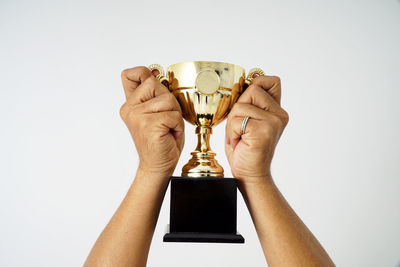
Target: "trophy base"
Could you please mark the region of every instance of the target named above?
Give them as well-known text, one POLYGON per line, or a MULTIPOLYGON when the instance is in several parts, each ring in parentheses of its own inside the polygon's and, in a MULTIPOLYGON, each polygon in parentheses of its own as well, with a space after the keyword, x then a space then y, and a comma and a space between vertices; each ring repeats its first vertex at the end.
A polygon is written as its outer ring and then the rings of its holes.
POLYGON ((181 177, 171 177, 171 184, 170 224, 167 232, 164 237, 164 242, 199 242, 222 243, 244 243, 244 239, 241 235, 237 233, 237 180, 233 178, 217 178, 211 177, 203 178, 181 177))
POLYGON ((163 242, 182 242, 205 243, 245 243, 243 236, 238 233, 234 234, 216 233, 190 233, 192 232, 173 233, 169 232, 169 226, 168 224, 166 233, 163 238, 163 242))

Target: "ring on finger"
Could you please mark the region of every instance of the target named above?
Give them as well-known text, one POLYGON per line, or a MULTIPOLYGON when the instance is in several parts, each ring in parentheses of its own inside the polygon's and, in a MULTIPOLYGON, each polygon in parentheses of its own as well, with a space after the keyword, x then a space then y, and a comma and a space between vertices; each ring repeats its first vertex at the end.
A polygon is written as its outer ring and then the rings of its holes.
POLYGON ((242 135, 245 134, 245 130, 249 119, 249 116, 246 116, 243 121, 241 127, 241 133, 242 135))

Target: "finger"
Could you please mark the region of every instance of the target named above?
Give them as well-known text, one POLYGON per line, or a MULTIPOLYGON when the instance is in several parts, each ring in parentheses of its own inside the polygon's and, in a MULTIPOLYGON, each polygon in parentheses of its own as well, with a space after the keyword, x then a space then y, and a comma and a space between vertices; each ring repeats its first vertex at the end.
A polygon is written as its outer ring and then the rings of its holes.
POLYGON ((140 113, 154 113, 168 111, 177 111, 181 113, 181 109, 179 104, 176 99, 172 94, 173 93, 165 93, 151 99, 143 103, 136 105, 135 108, 136 109, 140 111, 140 113))
POLYGON ((270 111, 270 112, 278 114, 280 113, 282 108, 280 106, 274 99, 271 95, 270 95, 261 87, 256 84, 252 84, 239 98, 237 102, 238 103, 252 104, 266 111, 270 111))
POLYGON ((251 142, 253 138, 259 140, 260 135, 267 138, 271 135, 271 131, 274 131, 274 129, 280 129, 284 126, 284 122, 280 118, 276 116, 271 113, 267 113, 267 120, 260 120, 249 118, 245 127, 244 126, 244 131, 242 134, 242 128, 244 117, 233 117, 228 120, 226 129, 227 133, 227 138, 229 138, 229 143, 234 149, 240 140, 248 145, 247 142, 251 142))
POLYGON ((250 86, 255 85, 261 87, 272 96, 272 97, 280 106, 281 100, 281 82, 279 77, 275 76, 261 76, 254 78, 250 86))
POLYGON ((127 100, 128 103, 132 105, 136 105, 147 101, 163 94, 170 94, 169 90, 156 79, 156 78, 152 76, 148 78, 133 91, 127 100))
POLYGON ((184 133, 184 122, 181 113, 177 111, 166 111, 164 112, 156 113, 151 115, 155 123, 161 128, 161 132, 163 132, 165 136, 167 134, 172 133, 175 138, 175 139, 179 139, 184 133))
POLYGON ((268 112, 254 105, 245 103, 235 103, 231 111, 229 113, 228 118, 236 117, 245 118, 243 117, 248 116, 251 118, 259 120, 265 120, 268 112))
POLYGON ((244 133, 241 132, 242 128, 243 120, 244 122, 245 117, 233 117, 228 119, 226 126, 226 142, 234 149, 239 141, 240 141, 242 135, 247 133, 256 131, 257 129, 257 120, 249 118, 246 125, 244 133))
MULTIPOLYGON (((232 117, 227 119, 225 134, 226 132, 225 140, 226 138, 226 145, 228 146, 227 150, 231 151, 235 148, 237 144, 240 141, 241 133, 240 131, 239 133, 234 131, 236 128, 232 125, 239 123, 243 123, 244 117, 232 117)), ((249 124, 249 123, 250 122, 246 123, 249 124)))
POLYGON ((139 85, 152 75, 151 71, 146 67, 142 66, 138 66, 130 69, 126 69, 122 71, 121 76, 121 78, 126 98, 127 100, 129 97, 139 85))
POLYGON ((166 111, 168 112, 163 112, 160 114, 165 114, 166 118, 163 122, 165 126, 169 127, 170 131, 174 137, 177 143, 178 148, 182 151, 184 143, 184 123, 183 118, 181 113, 177 111, 166 111))

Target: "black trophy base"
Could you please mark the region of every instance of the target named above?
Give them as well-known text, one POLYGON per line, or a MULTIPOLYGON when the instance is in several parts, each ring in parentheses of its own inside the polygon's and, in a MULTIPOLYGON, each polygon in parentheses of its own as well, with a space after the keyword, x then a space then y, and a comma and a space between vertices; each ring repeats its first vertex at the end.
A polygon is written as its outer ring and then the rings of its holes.
POLYGON ((170 223, 167 232, 164 237, 164 242, 198 242, 221 243, 244 243, 244 239, 242 235, 238 234, 236 229, 237 211, 237 180, 233 178, 201 178, 179 177, 172 177, 171 184, 170 223))
POLYGON ((210 233, 180 232, 170 233, 169 228, 163 238, 163 242, 184 242, 207 243, 244 243, 244 239, 242 235, 238 233, 234 234, 224 233, 210 233))

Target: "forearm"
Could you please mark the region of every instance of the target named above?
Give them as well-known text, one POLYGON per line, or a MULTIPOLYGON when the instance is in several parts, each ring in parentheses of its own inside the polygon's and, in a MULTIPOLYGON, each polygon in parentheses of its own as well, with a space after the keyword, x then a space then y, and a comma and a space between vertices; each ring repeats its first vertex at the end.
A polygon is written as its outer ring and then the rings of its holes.
POLYGON ((158 217, 159 212, 168 183, 166 180, 159 177, 148 177, 153 175, 149 174, 139 169, 132 185, 122 203, 96 242, 84 266, 145 266, 154 230, 158 217))
POLYGON ((331 260, 326 252, 311 232, 291 208, 276 186, 273 182, 271 176, 258 182, 241 184, 240 188, 250 212, 267 261, 270 266, 335 266, 331 260))

